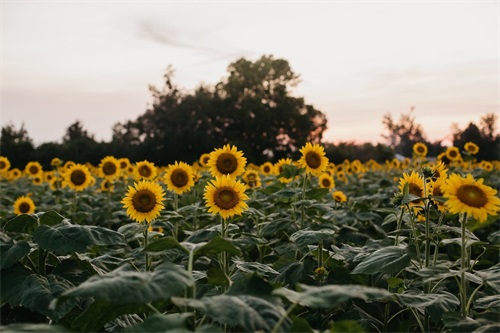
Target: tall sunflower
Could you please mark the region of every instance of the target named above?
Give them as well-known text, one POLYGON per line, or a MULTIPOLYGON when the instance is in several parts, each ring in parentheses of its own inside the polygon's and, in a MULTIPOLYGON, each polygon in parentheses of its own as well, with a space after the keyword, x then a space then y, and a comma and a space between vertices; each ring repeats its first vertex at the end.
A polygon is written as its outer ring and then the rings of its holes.
POLYGON ((154 163, 145 160, 136 163, 134 169, 133 174, 134 172, 134 178, 137 180, 153 180, 157 175, 157 169, 154 163))
POLYGON ((103 158, 102 158, 98 167, 99 173, 100 176, 111 181, 119 177, 120 173, 120 163, 115 157, 111 156, 107 156, 103 158))
POLYGON ((457 174, 451 174, 446 182, 442 187, 444 195, 448 199, 445 203, 451 213, 465 213, 470 216, 473 216, 477 221, 481 223, 487 220, 488 215, 497 215, 500 211, 500 198, 497 197, 497 191, 489 186, 483 184, 484 179, 475 180, 471 174, 467 174, 465 178, 457 174))
POLYGON ((306 170, 306 173, 309 173, 318 176, 325 171, 328 165, 329 160, 325 155, 324 148, 317 144, 312 145, 309 141, 300 150, 302 155, 298 162, 300 166, 306 170))
POLYGON ((475 143, 471 142, 466 142, 464 146, 464 149, 468 154, 473 155, 477 154, 479 152, 479 148, 475 143))
POLYGON ((176 161, 174 165, 169 165, 165 173, 164 177, 164 181, 167 186, 168 190, 172 191, 180 195, 190 190, 194 185, 194 177, 193 170, 191 166, 184 162, 178 162, 176 161))
POLYGON ((63 177, 64 177, 62 185, 67 186, 76 191, 82 191, 93 183, 93 177, 87 167, 87 166, 80 164, 73 164, 64 172, 63 177))
POLYGON ((427 147, 424 143, 420 142, 418 142, 413 145, 413 153, 417 156, 422 158, 426 156, 428 152, 428 148, 427 147))
POLYGON ((220 177, 224 175, 228 175, 233 178, 234 178, 244 173, 247 160, 243 155, 243 152, 237 150, 237 146, 231 146, 228 144, 220 148, 215 149, 214 151, 210 153, 210 158, 208 162, 208 166, 210 169, 211 174, 215 177, 220 177))
MULTIPOLYGON (((400 178, 399 183, 399 189, 402 194, 406 184, 408 184, 408 189, 409 193, 421 198, 425 197, 424 188, 424 180, 422 176, 413 170, 411 173, 412 174, 404 173, 402 178, 400 178)), ((421 203, 419 199, 418 201, 414 201, 410 202, 410 205, 417 205, 421 203)))
POLYGON ((42 173, 43 171, 43 169, 40 163, 36 161, 31 161, 27 163, 24 170, 26 174, 32 177, 36 176, 42 173))
POLYGON ((248 206, 245 201, 249 199, 245 193, 246 185, 232 178, 228 174, 221 177, 217 177, 205 186, 204 197, 206 205, 209 209, 208 211, 213 214, 219 214, 225 220, 236 215, 241 215, 243 211, 247 210, 248 206))
POLYGON ((332 176, 326 172, 323 172, 318 178, 318 183, 320 188, 325 188, 330 189, 334 188, 335 184, 334 180, 332 176))
POLYGON ((165 194, 161 185, 150 181, 143 181, 145 180, 134 183, 134 187, 130 186, 125 196, 121 202, 126 210, 127 215, 132 219, 139 223, 146 221, 148 223, 158 217, 164 208, 164 204, 163 203, 165 194))
POLYGON ((33 214, 35 211, 36 207, 33 201, 30 197, 26 196, 22 196, 17 198, 13 205, 14 214, 18 215, 25 214, 33 214))

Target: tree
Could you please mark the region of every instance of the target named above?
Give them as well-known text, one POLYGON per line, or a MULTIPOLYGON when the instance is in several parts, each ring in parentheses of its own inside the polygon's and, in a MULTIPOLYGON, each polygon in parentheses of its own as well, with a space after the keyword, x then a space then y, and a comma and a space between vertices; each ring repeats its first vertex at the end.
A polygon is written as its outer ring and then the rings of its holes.
POLYGON ((23 123, 18 130, 12 123, 2 127, 0 142, 0 155, 8 157, 11 163, 11 168, 18 168, 22 169, 31 160, 34 149, 33 140, 29 137, 28 133, 24 127, 23 123))
POLYGON ((472 142, 478 145, 480 149, 478 153, 475 157, 478 161, 485 160, 496 160, 500 159, 500 135, 496 134, 497 126, 496 128, 497 114, 489 113, 481 117, 480 123, 481 127, 478 127, 475 123, 470 122, 467 127, 463 130, 460 129, 457 124, 453 124, 452 127, 453 145, 462 149, 467 142, 472 142))
POLYGON ((426 141, 424 132, 421 125, 416 123, 414 118, 411 114, 415 108, 413 106, 408 113, 402 113, 398 122, 395 122, 392 118, 391 114, 384 115, 382 122, 388 134, 382 134, 382 136, 387 142, 390 147, 394 149, 395 153, 408 157, 412 156, 413 149, 413 145, 419 141, 428 145, 428 142, 426 141))
POLYGON ((298 78, 285 59, 275 59, 271 56, 263 56, 254 62, 241 58, 228 66, 228 76, 214 86, 200 86, 192 93, 183 92, 172 82, 173 71, 170 67, 165 74, 165 87, 161 90, 154 87, 150 87, 154 100, 152 107, 134 121, 115 125, 113 135, 113 143, 122 147, 130 147, 140 144, 140 149, 135 150, 136 158, 145 158, 162 164, 180 160, 191 162, 198 159, 200 155, 226 144, 236 145, 252 163, 260 163, 271 158, 290 156, 308 141, 319 143, 326 128, 326 116, 312 106, 306 104, 303 98, 290 96, 290 88, 298 84, 298 78))
POLYGON ((63 156, 52 156, 55 157, 64 157, 64 159, 73 161, 79 163, 84 163, 89 162, 95 165, 99 163, 100 159, 106 154, 102 150, 102 145, 98 144, 94 139, 94 136, 84 129, 83 124, 77 120, 66 129, 66 133, 63 137, 60 153, 63 156))

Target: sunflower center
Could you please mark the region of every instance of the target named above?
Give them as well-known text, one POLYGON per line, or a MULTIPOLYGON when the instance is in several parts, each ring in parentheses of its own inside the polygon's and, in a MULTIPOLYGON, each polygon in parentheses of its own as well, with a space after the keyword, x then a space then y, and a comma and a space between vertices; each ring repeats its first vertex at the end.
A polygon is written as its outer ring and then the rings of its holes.
POLYGON ((457 152, 455 150, 451 150, 450 152, 449 150, 449 155, 452 159, 453 158, 457 157, 457 152))
POLYGON ((3 161, 0 161, 0 169, 2 169, 6 168, 7 164, 3 161))
POLYGON ((467 184, 469 185, 464 185, 457 189, 456 195, 460 201, 469 206, 478 208, 483 207, 487 204, 488 200, 486 195, 478 186, 467 184))
POLYGON ((252 173, 251 173, 247 175, 247 179, 250 181, 252 181, 256 179, 256 175, 252 173))
POLYGON ((70 179, 72 184, 79 186, 85 183, 86 179, 86 176, 84 172, 80 170, 74 170, 71 174, 70 179))
POLYGON ((29 212, 31 207, 31 205, 30 204, 26 202, 22 202, 19 206, 19 211, 24 214, 29 212))
POLYGON ((132 199, 132 203, 134 207, 138 212, 145 213, 152 211, 156 204, 156 198, 154 193, 149 190, 144 189, 139 191, 134 195, 132 199))
POLYGON ((152 172, 150 168, 147 166, 143 166, 139 167, 139 171, 138 169, 140 175, 147 178, 151 176, 152 172))
POLYGON ((189 180, 188 175, 185 170, 177 169, 172 172, 170 177, 172 182, 174 186, 179 187, 181 187, 186 186, 189 180))
POLYGON ((433 190, 433 195, 436 196, 443 196, 444 193, 442 191, 440 186, 436 187, 434 187, 433 190))
POLYGON ((422 154, 423 152, 424 154, 425 150, 422 146, 418 146, 420 147, 417 147, 417 152, 422 154))
POLYGON ((205 156, 207 157, 203 157, 202 162, 202 164, 207 165, 209 161, 210 157, 211 156, 205 156))
POLYGON ((216 190, 215 194, 214 195, 214 201, 217 206, 222 209, 227 210, 234 208, 238 203, 239 202, 239 198, 237 194, 234 190, 233 188, 229 187, 225 186, 227 187, 222 187, 216 190))
POLYGON ((322 179, 322 185, 325 187, 329 187, 331 183, 330 184, 330 180, 325 178, 326 179, 322 179))
POLYGON ((238 162, 235 156, 229 153, 222 153, 217 160, 216 165, 217 169, 223 174, 230 174, 234 172, 237 168, 238 164, 238 162))
POLYGON ((113 175, 117 172, 117 168, 115 164, 111 162, 105 162, 102 168, 104 174, 107 175, 113 175))
POLYGON ((30 166, 29 170, 30 174, 32 174, 33 175, 38 173, 39 172, 39 168, 36 166, 30 166))
POLYGON ((321 158, 317 153, 313 152, 308 152, 305 157, 305 160, 307 164, 310 168, 315 169, 319 168, 321 164, 321 158))
POLYGON ((419 197, 422 197, 423 193, 423 191, 418 185, 413 183, 409 183, 409 193, 413 194, 419 197))

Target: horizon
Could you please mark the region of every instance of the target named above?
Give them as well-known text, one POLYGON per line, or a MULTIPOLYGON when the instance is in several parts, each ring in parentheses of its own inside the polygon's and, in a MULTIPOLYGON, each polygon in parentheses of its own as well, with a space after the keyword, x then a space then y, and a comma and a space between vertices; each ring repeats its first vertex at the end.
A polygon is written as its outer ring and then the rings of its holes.
POLYGON ((326 115, 329 127, 324 133, 323 142, 384 143, 382 118, 389 113, 396 120, 415 106, 412 116, 422 127, 429 142, 450 140, 452 123, 462 130, 471 122, 479 125, 480 118, 488 113, 500 114, 499 2, 361 2, 269 3, 236 1, 231 3, 211 2, 198 3, 154 2, 135 3, 115 1, 100 2, 66 2, 2 1, 2 9, 2 94, 1 117, 2 127, 12 123, 17 129, 23 124, 36 146, 49 142, 60 142, 69 126, 78 120, 97 141, 110 142, 113 124, 135 119, 146 111, 153 100, 147 86, 163 87, 162 77, 168 65, 175 69, 174 83, 190 92, 201 84, 214 85, 226 76, 226 67, 240 57, 253 61, 266 53, 286 60, 302 80, 292 91, 291 96, 300 97, 326 115))

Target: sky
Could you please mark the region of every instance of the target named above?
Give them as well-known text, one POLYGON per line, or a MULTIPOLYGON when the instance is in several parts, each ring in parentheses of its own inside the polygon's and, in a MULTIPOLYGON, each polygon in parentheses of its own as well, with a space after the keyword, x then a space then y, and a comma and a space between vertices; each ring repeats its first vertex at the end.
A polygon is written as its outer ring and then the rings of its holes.
POLYGON ((226 77, 228 65, 242 57, 253 62, 265 54, 286 59, 301 81, 290 93, 323 112, 329 122, 323 141, 332 142, 346 141, 384 143, 382 118, 388 113, 396 120, 411 109, 416 122, 421 124, 428 141, 449 140, 453 123, 463 130, 471 121, 479 125, 480 118, 488 113, 500 114, 500 1, 492 1, 196 1, 43 1, 1 0, 1 125, 23 126, 36 145, 47 142, 60 142, 68 127, 77 120, 97 140, 110 141, 114 124, 135 119, 146 111, 153 101, 149 86, 164 87, 163 75, 170 64, 175 70, 174 83, 189 93, 202 84, 214 85, 226 77))

